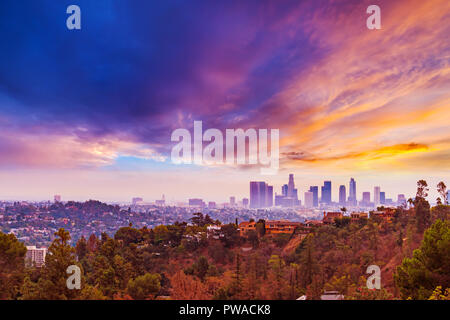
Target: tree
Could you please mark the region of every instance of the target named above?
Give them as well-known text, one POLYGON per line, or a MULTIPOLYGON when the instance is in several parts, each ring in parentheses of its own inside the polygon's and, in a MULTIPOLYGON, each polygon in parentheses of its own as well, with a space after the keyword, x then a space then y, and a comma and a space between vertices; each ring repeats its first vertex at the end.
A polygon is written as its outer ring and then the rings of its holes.
POLYGON ((265 220, 261 219, 259 219, 255 226, 257 234, 259 237, 263 237, 265 234, 265 220))
POLYGON ((186 275, 182 270, 180 270, 170 277, 171 289, 172 294, 171 295, 174 299, 181 300, 200 300, 209 299, 211 295, 208 295, 206 286, 202 282, 196 278, 191 276, 186 275))
POLYGON ((318 273, 319 267, 316 259, 314 253, 314 249, 313 236, 309 235, 303 241, 301 245, 303 248, 300 253, 300 258, 301 272, 302 286, 305 288, 312 283, 314 275, 318 273))
POLYGON ((253 230, 251 230, 247 232, 247 240, 251 243, 253 248, 257 248, 259 243, 259 240, 257 232, 253 230))
POLYGON ((233 247, 239 244, 240 240, 239 231, 237 230, 237 226, 234 224, 227 224, 222 226, 221 230, 224 236, 221 239, 225 246, 226 247, 233 247))
POLYGON ((421 245, 418 249, 414 250, 412 258, 405 258, 402 263, 397 269, 394 275, 395 282, 403 298, 422 299, 428 299, 432 294, 434 289, 438 286, 446 288, 450 287, 450 221, 437 220, 425 233, 421 245))
POLYGON ((0 231, 0 299, 13 299, 17 297, 21 285, 24 278, 24 257, 27 251, 25 246, 20 242, 16 238, 13 234, 5 234, 0 231))
POLYGON ((416 197, 414 200, 414 207, 416 218, 416 223, 418 231, 422 232, 429 226, 431 218, 430 210, 430 206, 427 200, 425 199, 428 195, 427 191, 429 190, 426 180, 419 180, 417 183, 417 192, 416 197))
POLYGON ((79 262, 80 261, 85 258, 86 255, 88 251, 87 242, 83 235, 78 241, 76 245, 76 254, 78 258, 79 262))
POLYGON ((441 286, 438 286, 433 292, 433 293, 429 298, 428 300, 450 300, 450 288, 445 289, 444 292, 441 286))
POLYGON ((422 232, 429 226, 431 219, 430 204, 425 199, 420 197, 416 197, 414 207, 416 218, 416 222, 417 228, 419 232, 422 232))
POLYGON ((429 190, 427 183, 425 180, 419 180, 417 183, 417 190, 416 197, 421 198, 426 198, 428 195, 428 193, 427 193, 429 190))
POLYGON ((168 226, 162 225, 158 225, 160 226, 156 226, 153 230, 154 234, 154 240, 155 244, 157 244, 161 242, 165 242, 169 240, 169 231, 167 227, 168 226))
POLYGON ((136 300, 144 300, 153 299, 159 291, 161 287, 160 281, 162 277, 158 274, 154 274, 146 273, 145 275, 139 276, 133 280, 129 280, 127 290, 131 297, 136 300))
POLYGON ((89 252, 93 252, 97 249, 98 245, 98 240, 95 234, 91 234, 87 242, 87 248, 89 252))
POLYGON ((441 204, 443 205, 438 205, 432 208, 431 209, 431 220, 434 221, 438 219, 445 221, 446 220, 450 219, 450 205, 445 205, 441 204))
POLYGON ((139 243, 144 240, 143 239, 143 235, 141 231, 137 229, 130 227, 123 227, 119 229, 118 229, 114 236, 115 241, 116 240, 122 240, 125 246, 127 246, 131 243, 139 243))
POLYGON ((192 268, 192 273, 198 277, 199 279, 203 281, 204 280, 210 266, 206 257, 202 256, 200 256, 196 262, 195 262, 191 268, 192 268))
POLYGON ((447 199, 447 191, 445 183, 442 181, 440 182, 439 182, 437 186, 437 190, 441 197, 441 199, 443 202, 443 204, 448 204, 449 199, 447 199))

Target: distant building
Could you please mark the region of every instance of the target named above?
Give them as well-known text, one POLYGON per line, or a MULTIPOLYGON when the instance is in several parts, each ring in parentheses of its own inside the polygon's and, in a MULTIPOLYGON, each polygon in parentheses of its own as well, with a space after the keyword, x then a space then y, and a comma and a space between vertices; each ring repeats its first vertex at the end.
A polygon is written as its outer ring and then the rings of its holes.
POLYGON ((370 217, 377 217, 382 219, 388 222, 391 222, 393 219, 395 215, 396 209, 392 208, 387 208, 381 211, 376 211, 370 212, 370 217))
POLYGON ((281 189, 282 193, 282 195, 275 195, 275 206, 291 207, 298 206, 302 203, 300 201, 298 198, 298 189, 295 188, 294 178, 293 174, 289 174, 289 179, 288 184, 283 185, 281 189))
POLYGON ((35 246, 27 246, 27 251, 25 257, 25 262, 27 266, 31 266, 35 265, 37 267, 42 267, 45 263, 45 259, 47 252, 47 248, 38 248, 35 246))
POLYGON ((273 187, 268 185, 264 182, 250 181, 250 208, 262 208, 269 207, 273 206, 273 187))
POLYGON ((282 186, 282 196, 287 197, 288 195, 288 186, 289 185, 285 184, 282 186))
POLYGON ((331 181, 324 181, 324 185, 321 188, 321 202, 328 205, 331 204, 332 194, 332 185, 331 181))
POLYGON ((156 200, 155 203, 157 206, 165 206, 165 196, 163 193, 162 198, 161 200, 156 200))
POLYGON ((356 206, 356 183, 355 179, 351 178, 350 179, 348 193, 348 199, 349 205, 354 206, 356 206))
POLYGON ((366 219, 368 218, 368 214, 363 212, 360 213, 354 212, 350 214, 352 224, 353 223, 360 221, 362 219, 366 219))
POLYGON ((55 195, 54 198, 54 202, 56 203, 61 202, 61 195, 55 195))
POLYGON ((236 200, 234 196, 231 196, 230 199, 230 206, 233 206, 233 208, 236 204, 236 200))
POLYGON ((385 204, 386 204, 385 192, 380 192, 380 204, 384 205, 385 204))
POLYGON ((258 208, 259 206, 260 201, 259 200, 259 189, 258 182, 254 181, 251 181, 250 184, 250 208, 258 208))
POLYGON ((275 221, 266 221, 265 224, 265 233, 268 234, 281 234, 279 233, 291 234, 294 232, 297 227, 302 226, 302 223, 298 222, 293 222, 287 221, 277 220, 275 221))
POLYGON ((294 193, 295 186, 294 181, 294 176, 293 174, 289 174, 288 189, 287 196, 293 198, 295 198, 294 193))
POLYGON ((406 204, 406 198, 404 194, 398 194, 397 201, 397 205, 401 206, 406 204))
POLYGON ((335 220, 335 219, 342 218, 343 216, 342 212, 324 212, 324 215, 322 220, 324 224, 333 224, 335 220))
POLYGON ((375 187, 374 188, 374 205, 376 206, 380 204, 380 188, 381 187, 377 186, 375 187))
POLYGON ((346 204, 346 190, 345 185, 341 185, 339 188, 339 203, 341 206, 345 206, 346 204))
POLYGON ((281 195, 275 195, 275 206, 282 206, 283 200, 284 198, 285 200, 285 196, 281 195))
POLYGON ((314 205, 314 196, 313 192, 309 191, 308 191, 304 193, 305 203, 305 207, 310 208, 312 208, 314 205))
POLYGON ((134 197, 136 198, 132 198, 132 205, 136 205, 143 202, 143 198, 139 197, 134 197))
POLYGON ((209 225, 211 226, 207 226, 207 238, 210 239, 215 239, 217 240, 224 237, 224 235, 222 231, 221 230, 221 226, 215 225, 209 225))
POLYGON ((206 206, 202 199, 194 198, 193 199, 189 199, 188 202, 190 207, 197 207, 204 208, 206 206))
POLYGON ((310 187, 309 191, 313 193, 313 207, 318 207, 319 203, 318 196, 318 186, 310 186, 310 187))
POLYGON ((209 203, 208 201, 208 208, 211 209, 215 209, 216 207, 216 202, 214 202, 210 201, 209 203))
POLYGON ((249 203, 249 199, 248 198, 244 198, 243 197, 242 202, 244 208, 248 208, 249 203))
POLYGON ((245 222, 241 222, 238 227, 239 228, 240 236, 244 236, 250 231, 256 231, 256 222, 252 221, 253 222, 249 222, 243 221, 245 222))
POLYGON ((273 205, 273 186, 271 186, 267 185, 266 194, 266 207, 272 207, 273 205))
POLYGON ((369 206, 370 204, 370 192, 363 192, 362 194, 362 198, 361 205, 365 206, 369 206))

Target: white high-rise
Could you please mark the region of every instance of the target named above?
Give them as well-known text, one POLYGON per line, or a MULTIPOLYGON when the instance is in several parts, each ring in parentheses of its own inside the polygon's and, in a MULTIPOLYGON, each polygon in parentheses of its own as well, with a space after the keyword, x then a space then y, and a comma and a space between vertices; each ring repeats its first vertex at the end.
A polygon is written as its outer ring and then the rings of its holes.
POLYGON ((304 193, 305 203, 305 207, 310 208, 312 208, 314 205, 314 196, 313 192, 308 191, 304 193))
POLYGON ((25 261, 27 266, 31 266, 34 265, 37 267, 42 267, 45 263, 45 259, 47 252, 47 248, 38 248, 35 246, 27 246, 27 251, 25 257, 25 261))
POLYGON ((377 186, 375 187, 374 188, 374 205, 376 206, 380 204, 380 188, 381 187, 377 186))

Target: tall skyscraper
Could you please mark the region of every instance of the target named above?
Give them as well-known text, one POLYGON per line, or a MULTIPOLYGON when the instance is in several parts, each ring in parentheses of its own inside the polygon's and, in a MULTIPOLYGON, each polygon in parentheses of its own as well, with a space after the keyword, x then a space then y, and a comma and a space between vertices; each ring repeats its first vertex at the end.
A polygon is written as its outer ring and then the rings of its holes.
POLYGON ((235 206, 236 205, 236 201, 234 196, 231 196, 230 199, 230 206, 235 206))
POLYGON ((268 186, 266 182, 261 182, 250 181, 250 208, 258 208, 269 207, 273 206, 273 186, 268 186))
POLYGON ((322 191, 321 196, 321 202, 325 204, 331 204, 332 193, 331 190, 331 181, 324 181, 324 186, 322 186, 321 191, 322 191))
POLYGON ((288 189, 288 191, 287 196, 293 198, 294 198, 294 188, 295 190, 294 178, 293 174, 289 174, 288 189))
POLYGON ((374 205, 376 206, 380 204, 380 188, 381 187, 377 186, 375 187, 374 188, 374 205))
POLYGON ((349 184, 349 195, 348 200, 351 205, 356 206, 357 202, 356 195, 356 182, 353 177, 352 179, 351 177, 349 184))
POLYGON ((261 208, 266 207, 267 195, 267 185, 266 183, 261 181, 262 182, 258 182, 258 186, 259 200, 258 208, 261 208))
POLYGON ((259 206, 259 189, 258 182, 254 181, 251 181, 250 184, 250 208, 258 208, 259 206))
POLYGON ((273 186, 268 186, 267 184, 266 204, 267 207, 272 207, 273 205, 273 186))
POLYGON ((339 203, 341 206, 345 206, 346 204, 346 190, 345 185, 341 185, 339 188, 339 203))
POLYGON ((319 202, 318 197, 318 186, 310 186, 310 187, 309 191, 313 193, 313 205, 314 207, 318 207, 319 202))
POLYGON ((382 205, 386 204, 385 192, 380 192, 380 204, 384 204, 382 205))
POLYGON ((306 208, 310 208, 314 206, 314 196, 313 192, 309 191, 308 191, 304 193, 305 202, 305 206, 306 208))
POLYGON ((288 185, 286 184, 285 183, 282 187, 282 195, 283 197, 287 197, 288 195, 288 185))
POLYGON ((369 206, 370 204, 370 192, 363 192, 362 195, 362 205, 365 206, 369 206))
POLYGON ((243 198, 242 201, 243 207, 246 208, 248 207, 249 203, 249 199, 247 198, 243 198))

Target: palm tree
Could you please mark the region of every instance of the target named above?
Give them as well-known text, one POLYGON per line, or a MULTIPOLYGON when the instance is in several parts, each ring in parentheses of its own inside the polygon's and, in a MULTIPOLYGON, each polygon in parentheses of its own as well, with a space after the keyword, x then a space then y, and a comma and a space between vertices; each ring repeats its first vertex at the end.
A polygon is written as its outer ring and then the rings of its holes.
POLYGON ((411 198, 410 197, 407 201, 411 208, 413 206, 414 202, 415 201, 411 198))

